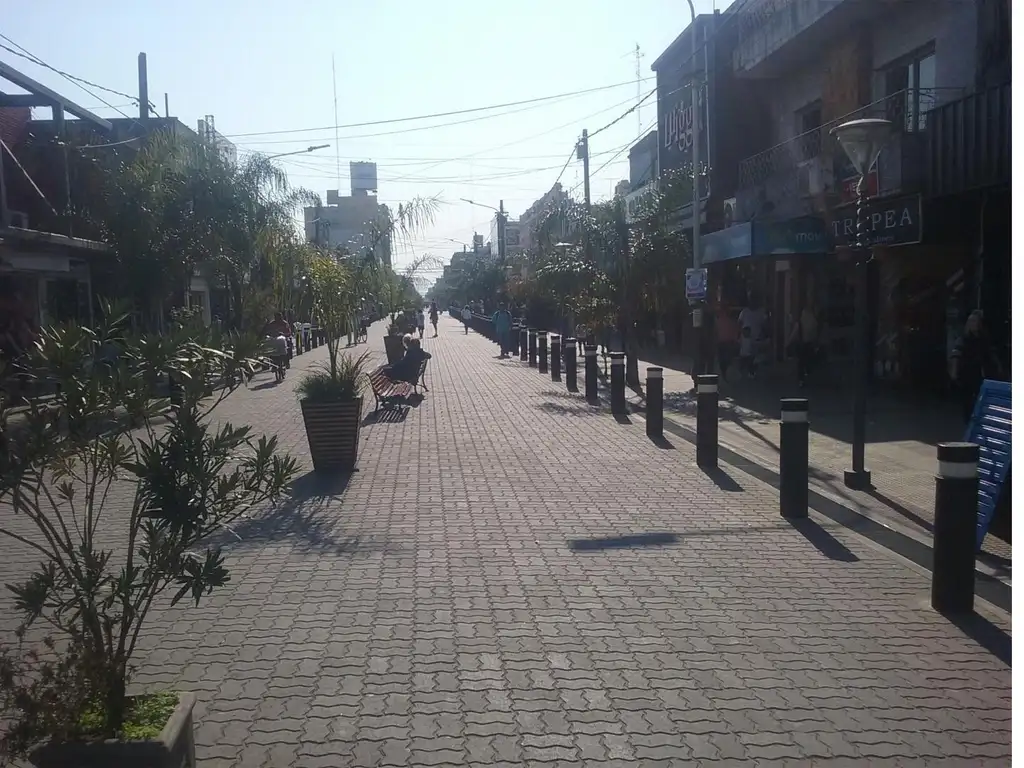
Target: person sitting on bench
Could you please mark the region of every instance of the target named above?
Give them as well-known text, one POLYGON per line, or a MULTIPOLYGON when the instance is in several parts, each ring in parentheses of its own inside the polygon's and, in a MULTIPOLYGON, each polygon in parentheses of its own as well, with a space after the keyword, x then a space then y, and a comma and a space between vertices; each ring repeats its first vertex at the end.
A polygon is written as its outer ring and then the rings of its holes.
POLYGON ((403 342, 406 349, 404 356, 398 361, 392 365, 384 366, 383 371, 392 381, 404 381, 412 384, 416 382, 421 364, 426 360, 431 358, 431 354, 421 349, 420 340, 407 333, 403 338, 403 342))

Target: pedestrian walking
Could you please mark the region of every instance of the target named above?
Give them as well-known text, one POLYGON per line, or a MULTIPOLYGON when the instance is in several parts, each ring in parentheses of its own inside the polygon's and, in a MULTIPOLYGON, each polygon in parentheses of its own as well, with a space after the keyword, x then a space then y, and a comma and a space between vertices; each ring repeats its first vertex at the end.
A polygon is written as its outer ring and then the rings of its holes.
POLYGON ((498 309, 492 317, 492 321, 500 348, 500 358, 507 358, 510 347, 510 335, 512 323, 512 317, 505 304, 501 303, 498 309))
POLYGON ((578 323, 575 330, 578 352, 581 357, 584 353, 584 349, 587 339, 587 333, 588 333, 586 325, 582 323, 578 323))
POLYGON ((462 313, 462 320, 464 324, 465 334, 468 335, 469 327, 472 316, 472 312, 469 304, 465 304, 463 308, 462 313))
POLYGON ((425 316, 423 308, 421 307, 416 310, 416 326, 420 340, 423 338, 425 327, 425 316))
POLYGON ((435 339, 438 335, 438 328, 439 310, 436 301, 432 301, 430 306, 429 315, 430 321, 433 327, 435 339))
POLYGON ((811 303, 807 303, 802 309, 794 326, 787 344, 787 349, 797 360, 799 386, 804 388, 811 373, 818 355, 819 325, 816 311, 811 303))

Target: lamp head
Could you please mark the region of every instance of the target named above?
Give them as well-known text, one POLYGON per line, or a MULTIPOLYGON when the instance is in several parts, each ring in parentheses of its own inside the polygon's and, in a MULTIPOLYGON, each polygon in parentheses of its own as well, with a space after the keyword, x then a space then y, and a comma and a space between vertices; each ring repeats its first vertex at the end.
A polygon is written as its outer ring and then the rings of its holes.
POLYGON ((890 120, 869 118, 849 121, 835 127, 830 132, 839 142, 858 174, 863 177, 870 172, 884 146, 892 134, 893 124, 890 120))

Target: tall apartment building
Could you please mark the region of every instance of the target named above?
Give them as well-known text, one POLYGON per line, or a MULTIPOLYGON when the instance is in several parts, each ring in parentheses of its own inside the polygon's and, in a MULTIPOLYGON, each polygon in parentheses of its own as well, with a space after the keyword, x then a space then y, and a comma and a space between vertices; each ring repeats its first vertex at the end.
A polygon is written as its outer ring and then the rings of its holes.
POLYGON ((561 184, 556 182, 550 190, 532 204, 519 218, 519 239, 521 251, 530 252, 536 245, 536 231, 542 221, 549 211, 564 203, 568 198, 561 184))
POLYGON ((325 205, 304 208, 305 235, 308 240, 329 248, 343 248, 354 254, 372 247, 381 262, 391 265, 392 245, 387 226, 391 216, 390 208, 376 197, 377 185, 376 165, 372 163, 350 163, 350 196, 339 195, 338 190, 327 190, 325 205))

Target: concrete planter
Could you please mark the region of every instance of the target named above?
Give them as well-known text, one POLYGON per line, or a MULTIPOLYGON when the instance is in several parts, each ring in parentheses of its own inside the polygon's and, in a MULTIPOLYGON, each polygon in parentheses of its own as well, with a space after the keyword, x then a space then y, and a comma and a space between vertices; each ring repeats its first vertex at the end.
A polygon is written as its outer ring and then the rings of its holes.
POLYGON ((29 757, 30 763, 38 768, 196 768, 193 720, 194 695, 186 693, 181 695, 177 706, 164 727, 159 739, 149 741, 111 741, 83 744, 68 743, 64 744, 48 743, 37 747, 29 757))
POLYGON ((315 471, 352 471, 355 467, 357 459, 360 427, 363 399, 359 397, 350 400, 330 402, 311 402, 304 400, 300 402, 307 439, 315 471))

